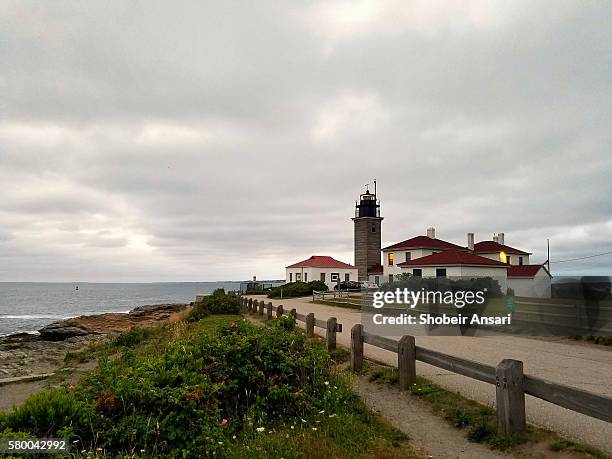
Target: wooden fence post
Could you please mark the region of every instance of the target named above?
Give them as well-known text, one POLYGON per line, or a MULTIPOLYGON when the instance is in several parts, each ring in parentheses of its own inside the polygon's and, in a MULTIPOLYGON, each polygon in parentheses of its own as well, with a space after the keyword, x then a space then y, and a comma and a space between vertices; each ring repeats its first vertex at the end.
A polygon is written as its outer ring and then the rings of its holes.
POLYGON ((263 315, 264 313, 264 304, 263 299, 261 302, 260 300, 259 307, 259 315, 263 315))
POLYGON ((328 350, 336 349, 336 332, 337 320, 335 317, 331 317, 327 320, 326 335, 326 346, 328 350))
POLYGON ((501 432, 507 435, 524 431, 526 427, 525 406, 525 397, 523 383, 523 362, 510 359, 505 359, 496 366, 496 403, 498 427, 501 432))
POLYGON ((313 338, 314 336, 314 332, 315 320, 314 313, 310 313, 306 315, 306 334, 308 338, 313 338))
POLYGON ((350 364, 352 372, 358 372, 362 370, 363 364, 363 350, 364 346, 363 337, 363 324, 355 324, 351 330, 350 364))
POLYGON ((279 305, 277 308, 277 313, 276 317, 282 317, 283 315, 283 305, 279 305))
POLYGON ((267 312, 266 310, 267 316, 267 320, 271 320, 273 317, 272 313, 273 313, 272 307, 273 307, 271 302, 270 301, 267 305, 267 312))
POLYGON ((294 307, 293 309, 291 309, 289 314, 295 321, 297 318, 297 311, 294 307))
POLYGON ((257 313, 258 308, 259 304, 259 301, 254 299, 253 306, 251 313, 253 314, 257 313))
POLYGON ((401 338, 398 345, 398 360, 399 382, 400 390, 408 390, 412 384, 416 383, 416 353, 415 340, 414 336, 405 335, 401 338))
POLYGON ((247 312, 249 312, 250 313, 252 308, 252 304, 253 302, 252 298, 250 298, 248 299, 247 312))

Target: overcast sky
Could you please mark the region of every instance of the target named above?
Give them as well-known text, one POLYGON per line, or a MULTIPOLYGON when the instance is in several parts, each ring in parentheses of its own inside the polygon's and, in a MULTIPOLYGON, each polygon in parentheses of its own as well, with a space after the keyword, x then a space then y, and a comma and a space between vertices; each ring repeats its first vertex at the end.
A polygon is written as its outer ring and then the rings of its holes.
MULTIPOLYGON (((394 243, 436 228, 438 237, 465 245, 467 232, 476 232, 476 240, 491 239, 492 232, 505 232, 507 244, 531 252, 534 263, 546 260, 546 239, 550 237, 552 262, 612 251, 611 50, 610 3, 603 1, 344 1, 296 2, 14 1, 0 1, 0 281, 186 281, 284 277, 284 266, 317 253, 353 263, 353 204, 366 183, 377 179, 383 214, 382 244, 394 243)), ((552 274, 587 273, 612 274, 612 255, 554 265, 552 274)))

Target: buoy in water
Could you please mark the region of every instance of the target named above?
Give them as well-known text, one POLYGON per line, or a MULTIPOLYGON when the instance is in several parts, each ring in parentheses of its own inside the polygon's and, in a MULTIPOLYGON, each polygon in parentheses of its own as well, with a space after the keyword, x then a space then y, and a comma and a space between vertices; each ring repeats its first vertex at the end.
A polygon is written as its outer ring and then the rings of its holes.
POLYGON ((76 290, 77 290, 78 292, 79 288, 77 285, 75 289, 76 290))

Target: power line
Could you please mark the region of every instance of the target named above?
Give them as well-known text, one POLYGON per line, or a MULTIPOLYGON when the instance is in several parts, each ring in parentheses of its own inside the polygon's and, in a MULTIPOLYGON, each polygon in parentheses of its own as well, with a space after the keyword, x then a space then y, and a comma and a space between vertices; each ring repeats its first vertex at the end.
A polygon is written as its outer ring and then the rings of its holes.
POLYGON ((583 257, 570 259, 555 261, 550 261, 551 264, 562 263, 566 262, 582 260, 601 256, 612 254, 612 250, 607 252, 601 253, 583 257))

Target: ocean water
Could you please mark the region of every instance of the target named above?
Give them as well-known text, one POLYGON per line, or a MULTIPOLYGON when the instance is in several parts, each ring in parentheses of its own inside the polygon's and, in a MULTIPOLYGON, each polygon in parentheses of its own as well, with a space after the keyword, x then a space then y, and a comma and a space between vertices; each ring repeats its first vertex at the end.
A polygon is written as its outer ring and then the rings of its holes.
POLYGON ((24 332, 33 333, 48 324, 61 319, 83 315, 111 312, 126 312, 137 306, 149 304, 192 302, 198 294, 210 293, 216 289, 239 290, 240 282, 204 282, 182 283, 79 283, 77 291, 74 283, 0 283, 0 336, 24 332))

